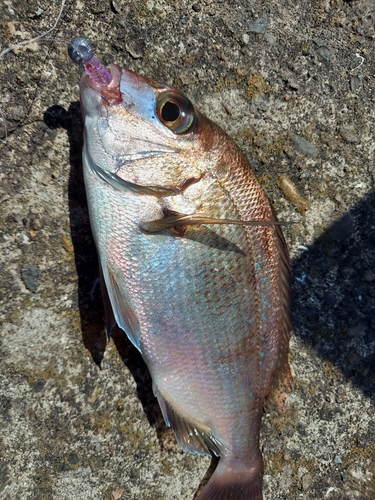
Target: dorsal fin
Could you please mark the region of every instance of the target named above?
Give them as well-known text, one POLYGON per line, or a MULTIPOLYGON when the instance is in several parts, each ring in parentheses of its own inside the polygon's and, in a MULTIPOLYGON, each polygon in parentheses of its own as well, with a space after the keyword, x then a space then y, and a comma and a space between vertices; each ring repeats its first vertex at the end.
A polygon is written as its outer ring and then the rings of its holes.
POLYGON ((282 324, 280 328, 280 341, 279 358, 277 362, 277 366, 265 404, 268 407, 276 406, 277 411, 282 411, 286 396, 290 389, 292 378, 289 365, 289 342, 292 329, 290 300, 290 285, 289 281, 290 271, 290 261, 285 240, 282 232, 280 226, 275 226, 278 242, 280 261, 281 285, 281 294, 284 314, 282 320, 282 324))

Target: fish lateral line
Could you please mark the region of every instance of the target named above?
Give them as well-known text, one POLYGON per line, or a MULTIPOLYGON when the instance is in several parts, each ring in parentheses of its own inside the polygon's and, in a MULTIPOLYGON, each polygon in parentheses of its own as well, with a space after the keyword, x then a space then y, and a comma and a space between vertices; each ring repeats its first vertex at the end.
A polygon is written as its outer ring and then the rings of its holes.
POLYGON ((291 221, 273 221, 251 220, 244 221, 238 220, 214 218, 201 214, 182 214, 176 213, 173 215, 169 215, 163 218, 150 221, 142 222, 139 226, 142 231, 149 233, 156 233, 168 228, 191 225, 196 225, 196 226, 209 224, 226 225, 259 226, 276 226, 296 224, 299 222, 291 221))

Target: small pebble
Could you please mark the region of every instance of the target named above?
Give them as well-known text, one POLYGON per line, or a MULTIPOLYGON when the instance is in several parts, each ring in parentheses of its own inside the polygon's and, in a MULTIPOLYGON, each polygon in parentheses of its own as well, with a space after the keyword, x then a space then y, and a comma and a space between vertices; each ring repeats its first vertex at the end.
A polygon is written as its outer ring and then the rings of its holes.
POLYGON ((96 400, 99 393, 99 389, 97 385, 92 391, 87 398, 87 402, 90 404, 94 404, 96 400))
POLYGON ((35 293, 37 289, 38 285, 38 278, 40 274, 39 270, 35 267, 31 265, 26 264, 22 267, 21 272, 21 276, 24 283, 27 289, 32 292, 35 293))
POLYGON ((375 281, 375 276, 374 272, 370 270, 366 270, 362 278, 362 281, 370 282, 375 281))
POLYGON ((303 490, 307 490, 310 486, 312 483, 312 479, 313 479, 311 474, 310 473, 306 473, 302 478, 302 488, 303 490))
POLYGON ((297 80, 293 78, 292 78, 288 80, 288 83, 290 87, 294 90, 298 90, 299 86, 299 84, 297 80))
POLYGON ((71 465, 76 465, 80 462, 80 458, 79 457, 76 453, 73 453, 69 456, 68 461, 71 465))
POLYGON ((346 142, 350 143, 354 143, 359 142, 359 138, 358 137, 355 133, 355 129, 353 125, 348 125, 350 126, 342 126, 339 128, 339 132, 341 136, 346 142))
POLYGON ((295 149, 299 152, 304 155, 312 158, 316 158, 318 155, 318 151, 313 143, 310 142, 299 136, 295 136, 293 140, 293 142, 295 149))
POLYGON ((268 33, 266 33, 265 36, 266 41, 271 45, 274 45, 276 42, 276 38, 272 35, 268 33))
POLYGON ((300 213, 305 213, 306 209, 306 203, 302 196, 301 196, 293 182, 289 178, 285 176, 281 176, 278 183, 279 187, 286 198, 293 203, 300 213))
POLYGON ((7 116, 11 119, 15 120, 16 121, 20 121, 24 118, 26 114, 26 110, 24 106, 15 106, 7 109, 7 116))
POLYGON ((344 201, 341 195, 340 194, 336 194, 334 198, 337 202, 342 204, 344 201))
POLYGON ((284 491, 289 489, 289 488, 292 483, 292 468, 290 464, 287 464, 281 469, 280 474, 279 486, 280 490, 284 491))
POLYGON ((44 175, 43 176, 41 180, 42 185, 47 186, 51 180, 51 176, 50 176, 46 174, 44 175))
POLYGON ((128 44, 125 47, 127 51, 131 56, 134 59, 138 59, 142 57, 142 53, 137 51, 133 47, 128 44))
POLYGON ((259 34, 264 34, 268 23, 268 18, 267 16, 264 12, 259 19, 250 25, 250 31, 259 34))
POLYGON ((339 219, 334 222, 330 228, 328 228, 328 232, 331 237, 334 241, 339 242, 343 241, 349 237, 355 230, 352 217, 348 212, 339 219))
POLYGON ((302 50, 302 54, 305 56, 309 55, 310 52, 310 48, 309 44, 305 43, 302 43, 301 50, 302 50))
POLYGON ((113 9, 115 13, 121 13, 121 7, 120 3, 116 0, 111 0, 112 9, 113 9))
POLYGON ((354 76, 353 76, 350 81, 350 85, 352 92, 355 92, 360 86, 362 84, 363 76, 362 74, 354 76))
POLYGON ((37 214, 33 214, 29 217, 29 221, 30 229, 36 231, 40 229, 42 225, 38 215, 37 214))
POLYGON ((201 10, 201 6, 197 3, 196 3, 192 5, 192 9, 196 12, 200 12, 201 10))
POLYGON ((124 490, 123 489, 119 489, 112 492, 112 500, 119 500, 121 499, 124 492, 124 490))
POLYGON ((318 50, 318 52, 321 56, 326 62, 330 62, 334 59, 335 55, 335 51, 333 48, 325 46, 321 46, 318 50))
POLYGON ((38 7, 34 14, 33 13, 32 18, 36 18, 40 17, 43 13, 44 12, 42 8, 40 7, 38 7))
POLYGON ((61 236, 63 248, 69 253, 74 253, 74 246, 72 242, 71 236, 65 234, 61 236))
POLYGON ((79 465, 80 461, 80 459, 78 455, 74 453, 72 453, 69 457, 67 461, 63 463, 60 467, 60 469, 62 472, 66 472, 72 470, 77 469, 79 465))
POLYGON ((242 36, 242 40, 245 45, 247 45, 248 44, 250 39, 248 34, 246 33, 245 32, 242 36))

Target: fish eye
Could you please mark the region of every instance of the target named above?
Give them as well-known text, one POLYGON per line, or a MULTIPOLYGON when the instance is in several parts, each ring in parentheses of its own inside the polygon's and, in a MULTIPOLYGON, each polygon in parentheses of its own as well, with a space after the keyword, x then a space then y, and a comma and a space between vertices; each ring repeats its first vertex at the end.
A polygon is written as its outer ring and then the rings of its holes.
POLYGON ((167 101, 163 106, 161 110, 161 115, 164 121, 167 122, 173 122, 177 120, 180 116, 181 115, 181 111, 177 104, 173 102, 169 101, 167 101))
POLYGON ((160 94, 157 99, 157 114, 160 121, 173 132, 177 134, 183 134, 190 131, 195 121, 195 112, 193 104, 183 94, 176 91, 167 91, 160 94))

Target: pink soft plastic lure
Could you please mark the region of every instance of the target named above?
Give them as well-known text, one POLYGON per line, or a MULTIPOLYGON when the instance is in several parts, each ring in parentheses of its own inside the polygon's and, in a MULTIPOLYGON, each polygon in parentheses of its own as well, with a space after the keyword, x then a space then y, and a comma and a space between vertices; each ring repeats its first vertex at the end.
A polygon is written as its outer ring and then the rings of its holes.
POLYGON ((92 82, 97 86, 107 87, 112 79, 112 75, 94 55, 94 48, 88 40, 82 37, 76 37, 71 40, 68 47, 68 53, 73 62, 83 65, 86 73, 92 82))

